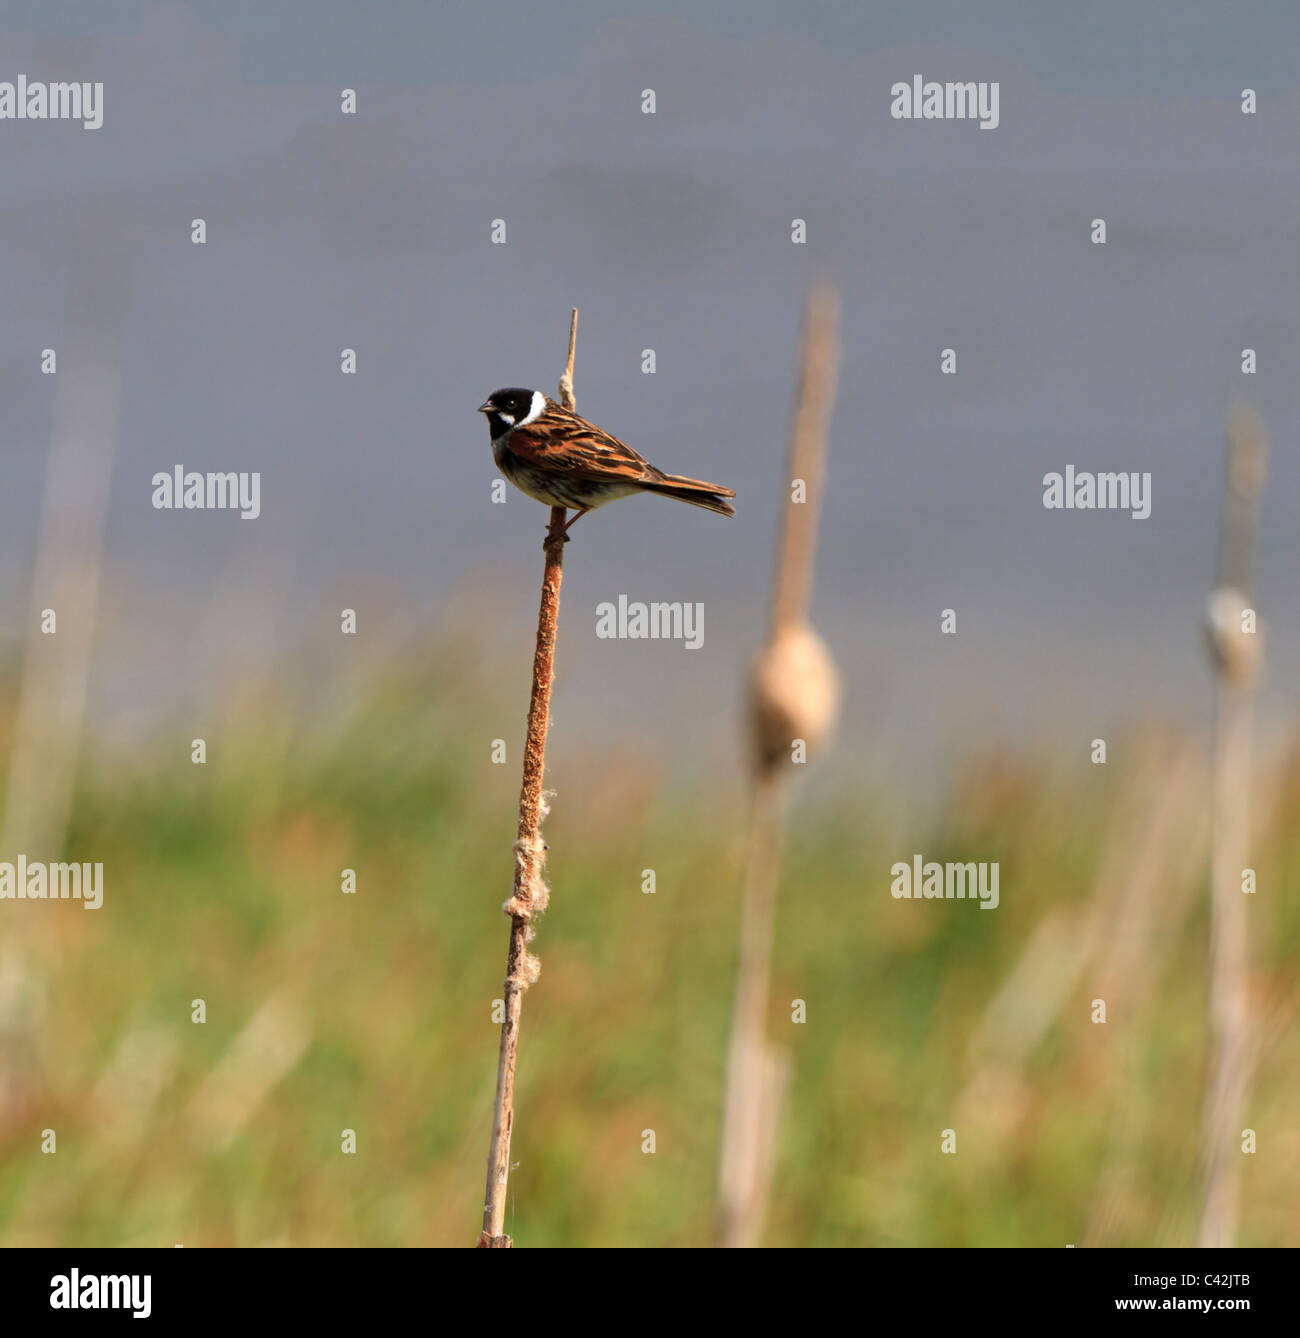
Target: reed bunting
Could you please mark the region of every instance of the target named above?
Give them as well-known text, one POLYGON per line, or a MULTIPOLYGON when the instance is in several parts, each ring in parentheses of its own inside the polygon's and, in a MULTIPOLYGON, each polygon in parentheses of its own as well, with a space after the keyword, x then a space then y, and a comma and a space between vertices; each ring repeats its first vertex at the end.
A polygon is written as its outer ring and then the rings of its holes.
POLYGON ((503 475, 525 494, 551 507, 576 508, 576 513, 565 526, 566 532, 581 515, 612 500, 637 492, 659 493, 726 515, 736 514, 727 499, 736 496, 733 490, 711 483, 661 472, 628 446, 539 392, 518 387, 496 390, 477 410, 487 416, 494 458, 503 475))

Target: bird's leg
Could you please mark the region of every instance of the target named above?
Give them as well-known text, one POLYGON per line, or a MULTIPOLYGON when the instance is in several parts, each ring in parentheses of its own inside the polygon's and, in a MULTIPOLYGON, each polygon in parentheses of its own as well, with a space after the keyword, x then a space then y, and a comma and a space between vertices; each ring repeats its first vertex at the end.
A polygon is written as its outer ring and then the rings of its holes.
POLYGON ((581 516, 585 515, 590 508, 581 508, 576 511, 573 517, 568 520, 563 529, 563 533, 567 536, 568 531, 572 526, 581 516))
MULTIPOLYGON (((543 543, 543 550, 549 554, 552 545, 568 543, 567 524, 562 523, 564 517, 567 513, 567 508, 553 508, 551 523, 547 526, 543 543), (560 513, 560 520, 556 520, 555 513, 558 509, 560 513)), ((571 519, 568 523, 572 523, 571 519)))

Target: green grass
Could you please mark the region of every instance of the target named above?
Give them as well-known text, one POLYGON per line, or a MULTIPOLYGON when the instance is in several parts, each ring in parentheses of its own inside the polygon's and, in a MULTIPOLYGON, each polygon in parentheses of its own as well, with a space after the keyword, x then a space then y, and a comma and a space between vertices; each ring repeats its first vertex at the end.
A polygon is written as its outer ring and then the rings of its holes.
MULTIPOLYGON (((498 1031, 489 1014, 503 976, 517 765, 490 765, 475 702, 492 694, 436 664, 404 663, 342 718, 290 728, 271 706, 209 744, 209 765, 195 768, 175 735, 132 772, 90 759, 79 783, 67 856, 105 862, 104 909, 0 903, 0 929, 44 994, 38 1022, 1 1021, 0 1245, 471 1245, 478 1229, 498 1031), (275 1075, 220 1146, 203 1132, 212 1095, 245 1100, 263 1067, 275 1075), (270 999, 282 1014, 226 1085, 215 1089, 230 1049, 270 999), (281 1073, 268 1057, 296 1025, 305 1047, 281 1073), (359 871, 356 896, 340 894, 343 867, 359 871), (356 1130, 358 1154, 340 1153, 342 1130, 356 1130), (57 1131, 58 1153, 41 1155, 43 1129, 57 1131), (206 1001, 207 1023, 189 1020, 196 998, 206 1001)), ((1195 1161, 1206 1056, 1204 872, 1189 913, 1156 927, 1142 973, 1102 1027, 1088 1021, 1094 981, 1086 970, 1032 1049, 971 1096, 972 1037, 1044 915, 1085 913, 1106 851, 1145 791, 1086 765, 1070 773, 1031 757, 967 758, 932 827, 884 831, 871 794, 843 793, 810 810, 796 798, 778 912, 770 1034, 794 1057, 766 1241, 778 1245, 1082 1245, 1105 1166, 1120 1168, 1107 1244, 1189 1241, 1196 1212, 1195 1161), (1001 907, 893 901, 888 867, 912 855, 1001 861, 1001 907), (957 1156, 940 1154, 941 1130, 957 1129, 957 1156), (806 1000, 807 1024, 790 1022, 792 999, 806 1000)), ((743 807, 739 783, 682 793, 600 762, 586 783, 560 732, 550 744, 567 780, 547 828, 553 898, 535 944, 544 971, 525 999, 507 1228, 521 1246, 710 1244, 723 1073, 734 966, 743 807), (657 893, 640 892, 645 867, 656 869, 657 893)), ((1293 1027, 1274 1026, 1247 1114, 1261 1151, 1243 1159, 1242 1243, 1300 1244, 1300 1057, 1293 1027)), ((1253 992, 1269 1019, 1295 1000, 1300 913, 1286 890, 1300 873, 1300 782, 1293 767, 1277 778, 1278 810, 1261 836, 1253 992)), ((1137 739, 1154 803, 1162 745, 1137 739)), ((1179 821, 1179 840, 1204 826, 1199 809, 1179 821)))

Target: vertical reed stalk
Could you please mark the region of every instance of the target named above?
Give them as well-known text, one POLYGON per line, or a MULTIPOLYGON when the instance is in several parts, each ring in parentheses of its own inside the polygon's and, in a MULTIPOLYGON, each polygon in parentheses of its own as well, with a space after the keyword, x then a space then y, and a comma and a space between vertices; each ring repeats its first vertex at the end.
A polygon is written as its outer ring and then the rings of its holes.
POLYGON ((1230 1246, 1235 1238, 1241 1122, 1254 1064, 1254 1031, 1248 996, 1248 905, 1241 887, 1243 869, 1248 865, 1252 698, 1260 660, 1259 633, 1243 629, 1243 613, 1251 607, 1252 565, 1259 499, 1264 480, 1266 451, 1263 426, 1253 414, 1238 412, 1230 423, 1217 585, 1209 604, 1208 628, 1216 685, 1211 871, 1210 1025, 1211 1055, 1205 1102, 1203 1138, 1203 1191, 1198 1244, 1203 1247, 1230 1246))
MULTIPOLYGON (((477 1245, 481 1248, 512 1248, 513 1240, 503 1232, 513 1124, 514 1089, 523 993, 538 977, 541 965, 526 945, 532 936, 531 918, 545 908, 550 895, 542 876, 546 850, 540 827, 548 811, 543 785, 563 559, 565 508, 555 507, 551 511, 544 547, 545 556, 523 764, 512 893, 503 909, 511 921, 504 992, 505 1014, 502 1025, 482 1229, 477 1245)), ((572 309, 567 365, 558 385, 564 407, 574 410, 573 377, 578 309, 572 309)))
MULTIPOLYGON (((134 257, 130 245, 108 221, 86 215, 75 234, 58 355, 60 375, 37 378, 54 385, 40 526, 32 581, 30 619, 25 624, 0 842, 8 856, 22 850, 30 860, 64 860, 83 734, 96 633, 105 528, 123 382, 123 334, 130 306, 134 257), (57 636, 37 632, 45 608, 57 616, 57 636)), ((15 1127, 41 1088, 41 1019, 44 1015, 49 961, 59 957, 58 934, 44 917, 9 914, 0 941, 0 1127, 15 1127)))
POLYGON ((791 495, 786 505, 773 594, 769 638, 754 667, 751 701, 754 752, 752 809, 741 914, 738 972, 729 1055, 720 1160, 719 1241, 725 1248, 757 1245, 766 1215, 780 1114, 789 1068, 788 1056, 765 1040, 765 1017, 769 1000, 774 912, 784 834, 786 772, 796 739, 813 751, 831 733, 837 693, 834 667, 826 648, 807 623, 826 442, 838 364, 838 304, 833 290, 818 286, 809 297, 805 321, 801 372, 788 460, 791 495), (793 480, 803 480, 802 500, 794 500, 793 480))
POLYGON ((789 1074, 788 1055, 768 1044, 765 1035, 765 1017, 768 1004, 775 901, 784 835, 785 786, 783 777, 768 768, 755 777, 741 918, 739 960, 728 1063, 720 1173, 720 1243, 725 1249, 757 1246, 767 1209, 780 1111, 789 1074))

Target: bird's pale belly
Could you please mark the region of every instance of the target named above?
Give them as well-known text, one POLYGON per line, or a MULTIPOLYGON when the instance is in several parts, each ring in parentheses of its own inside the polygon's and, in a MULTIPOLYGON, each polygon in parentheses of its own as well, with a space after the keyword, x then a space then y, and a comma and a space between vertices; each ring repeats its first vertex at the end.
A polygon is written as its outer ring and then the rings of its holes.
POLYGON ((504 437, 492 444, 495 462, 507 480, 524 493, 547 506, 575 509, 591 509, 639 490, 635 485, 598 482, 559 472, 540 469, 511 452, 504 437))

